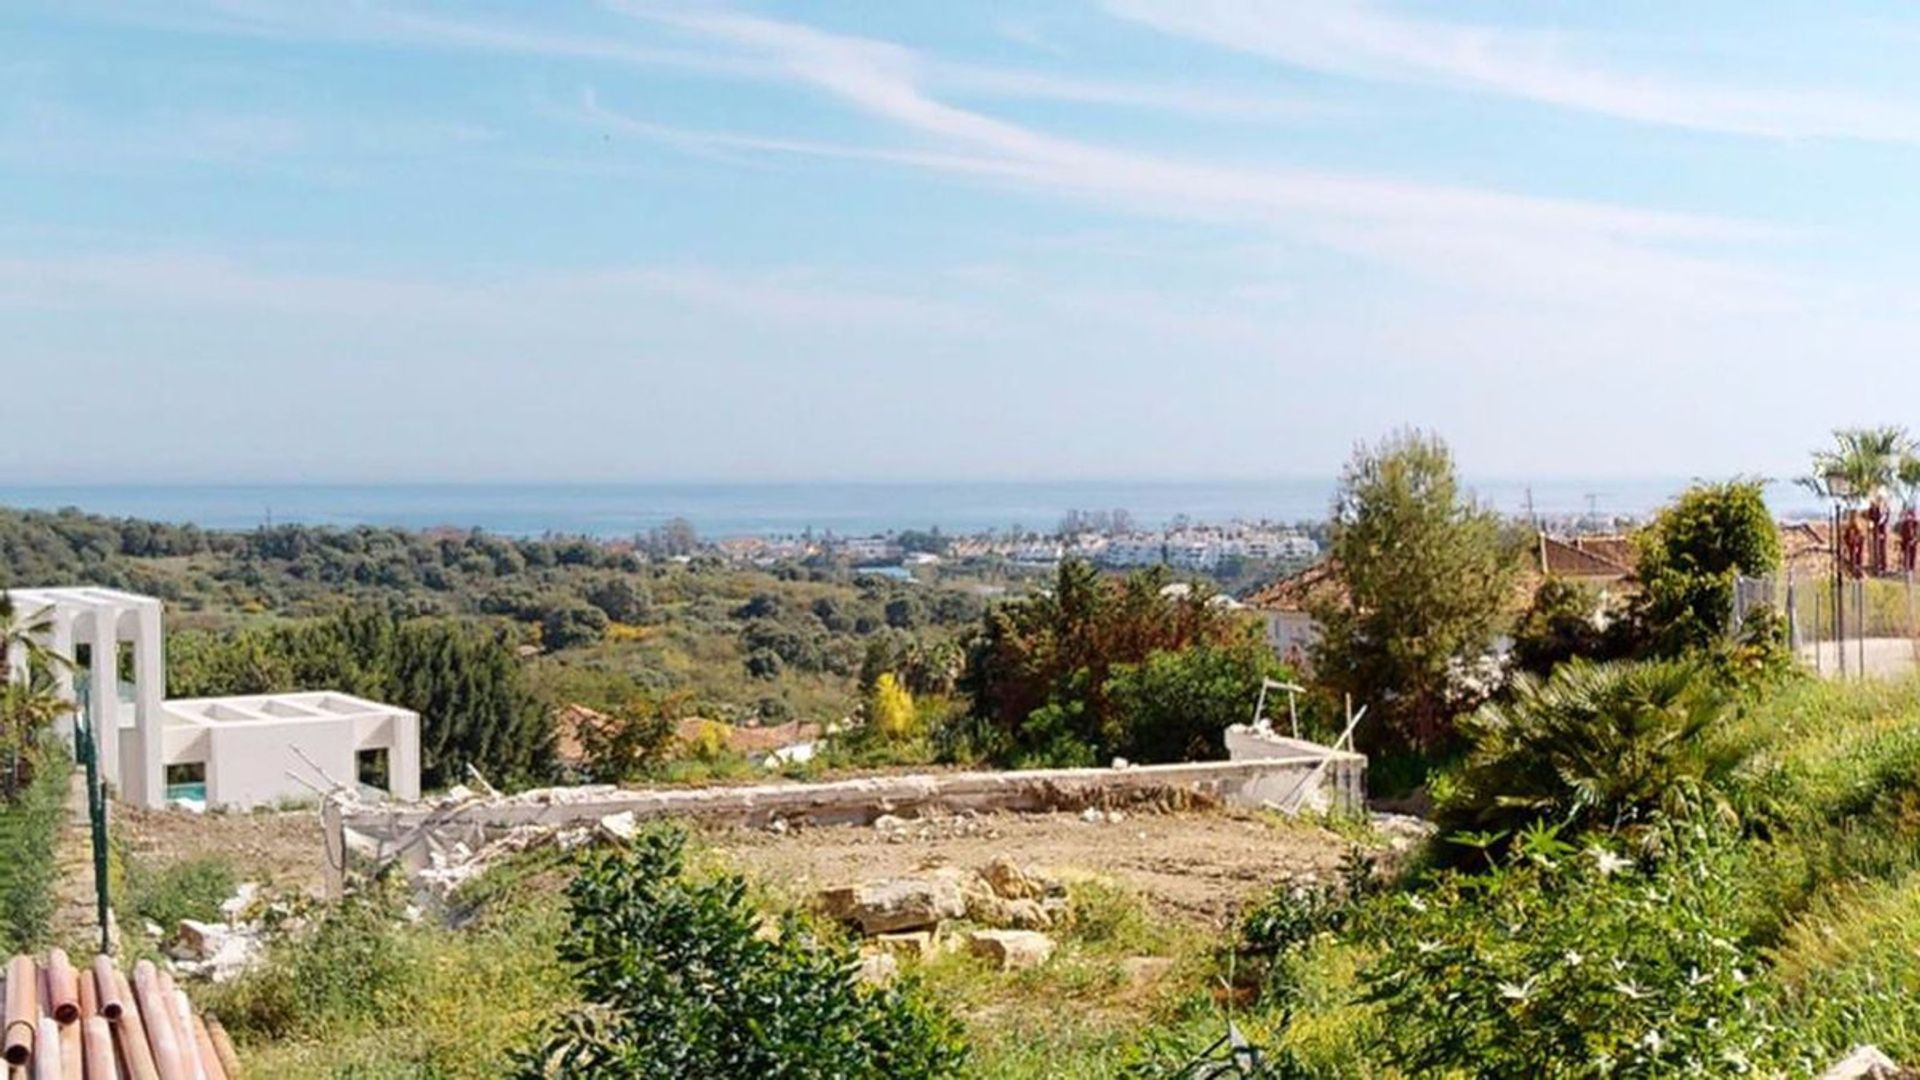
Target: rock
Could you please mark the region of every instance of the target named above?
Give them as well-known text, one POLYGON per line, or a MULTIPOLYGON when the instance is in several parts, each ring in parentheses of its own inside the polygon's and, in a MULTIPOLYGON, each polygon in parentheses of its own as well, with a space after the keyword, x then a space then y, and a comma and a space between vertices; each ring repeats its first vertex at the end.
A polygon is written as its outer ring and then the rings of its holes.
POLYGON ((980 870, 979 875, 991 889, 994 894, 1004 899, 1037 899, 1047 894, 1046 885, 1007 856, 1001 854, 980 870))
POLYGON ((1868 1044, 1858 1047, 1822 1074, 1820 1080, 1901 1080, 1917 1075, 1914 1071, 1903 1068, 1875 1046, 1868 1044))
POLYGON ((1004 920, 1001 925, 1030 930, 1040 930, 1052 928, 1054 919, 1038 900, 1027 898, 1004 901, 1004 920))
POLYGON ((897 832, 905 829, 908 823, 905 819, 891 814, 882 814, 874 819, 872 826, 875 830, 885 832, 897 832))
POLYGON ((853 925, 866 935, 907 930, 930 929, 946 919, 963 917, 968 910, 957 881, 950 877, 936 876, 921 878, 903 878, 824 890, 818 897, 820 909, 830 917, 853 925))
POLYGON ((787 820, 783 818, 774 818, 768 823, 767 828, 768 831, 778 835, 787 833, 790 829, 787 820))
POLYGON ((1117 824, 1124 821, 1126 815, 1121 811, 1116 809, 1107 812, 1107 821, 1111 824, 1117 824))
POLYGON ((875 948, 885 951, 897 958, 920 960, 930 957, 934 951, 934 936, 932 931, 922 930, 896 933, 883 933, 874 938, 872 943, 875 948))
POLYGON ((862 951, 858 976, 862 981, 872 985, 882 986, 892 982, 899 972, 899 963, 895 955, 888 951, 862 951))
POLYGON ((1048 960, 1054 951, 1055 943, 1043 933, 1026 930, 1002 930, 993 929, 971 931, 967 938, 969 951, 972 955, 992 960, 1000 971, 1021 970, 1040 966, 1048 960))
POLYGON ((1117 756, 1112 759, 1111 768, 1115 770, 1123 770, 1130 767, 1130 761, 1126 758, 1117 756))
POLYGON ((179 923, 168 952, 177 959, 197 961, 205 961, 214 956, 230 935, 229 927, 183 918, 179 923))
POLYGON ((1094 807, 1087 807, 1080 815, 1082 821, 1091 824, 1104 824, 1107 820, 1104 812, 1094 807))
POLYGON ((623 841, 631 841, 638 832, 638 823, 633 811, 623 811, 618 813, 608 815, 599 819, 598 826, 599 830, 611 838, 623 841))

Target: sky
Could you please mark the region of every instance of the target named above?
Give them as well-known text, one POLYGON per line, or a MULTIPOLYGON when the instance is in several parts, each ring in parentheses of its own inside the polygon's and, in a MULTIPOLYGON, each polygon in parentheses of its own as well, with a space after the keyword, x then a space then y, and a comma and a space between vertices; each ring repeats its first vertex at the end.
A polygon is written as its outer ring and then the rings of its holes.
POLYGON ((10 482, 1178 478, 1331 475, 1358 442, 1410 424, 1443 434, 1467 472, 1485 476, 1794 475, 1833 426, 1913 421, 1920 391, 1920 13, 1904 5, 1103 0, 665 3, 637 0, 437 3, 297 0, 15 0, 0 10, 0 458, 10 482))

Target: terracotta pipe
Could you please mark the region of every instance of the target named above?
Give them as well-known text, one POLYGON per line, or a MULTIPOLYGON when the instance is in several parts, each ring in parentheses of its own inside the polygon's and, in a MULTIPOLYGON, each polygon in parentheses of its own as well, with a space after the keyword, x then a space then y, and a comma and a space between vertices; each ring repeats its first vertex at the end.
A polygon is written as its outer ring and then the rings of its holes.
POLYGON ((60 1025, 49 1015, 38 1018, 36 1040, 37 1052, 33 1055, 31 1077, 35 1080, 63 1080, 62 1062, 59 1051, 60 1025))
POLYGON ((70 1024, 79 1018, 78 983, 77 973, 65 951, 56 947, 49 950, 46 968, 49 993, 49 1011, 56 1021, 63 1025, 70 1024))
POLYGON ((112 1032, 108 1021, 102 1015, 84 1016, 80 1024, 83 1039, 85 1080, 120 1080, 120 1073, 116 1061, 112 1032))
POLYGON ((37 1031, 39 975, 33 959, 26 955, 16 955, 9 961, 6 983, 6 1005, 4 1041, 0 1054, 10 1065, 23 1066, 30 1063, 37 1031))
POLYGON ((84 1059, 81 1026, 77 1020, 71 1023, 61 1024, 56 1020, 60 1068, 61 1075, 68 1080, 84 1080, 84 1059))
MULTIPOLYGON (((202 1059, 200 1045, 196 1037, 191 1005, 184 991, 172 988, 170 997, 176 1029, 180 1036, 183 1060, 194 1080, 213 1080, 202 1059)), ((163 986, 171 987, 172 982, 169 973, 162 972, 163 986)))
MULTIPOLYGON (((130 1080, 160 1080, 145 1027, 137 1007, 124 1008, 119 1020, 114 1023, 116 1040, 130 1080)), ((114 983, 116 996, 125 1004, 136 1001, 125 973, 110 969, 108 973, 114 983)))
POLYGON ((208 1014, 204 1019, 216 1055, 226 1075, 228 1080, 242 1080, 243 1075, 241 1065, 235 1048, 225 1028, 216 1016, 208 1014))
POLYGON ((208 1080, 206 1072, 199 1059, 199 1051, 194 1035, 191 1006, 183 992, 179 990, 169 969, 161 968, 157 970, 157 979, 164 1001, 170 1008, 169 1016, 172 1021, 182 1061, 193 1080, 208 1080))
MULTIPOLYGON (((202 1017, 189 1012, 201 1065, 209 1080, 229 1080, 223 1063, 219 1057, 207 1025, 202 1017)), ((185 1002, 185 996, 183 991, 180 998, 185 1002)))
POLYGON ((95 980, 90 968, 79 973, 78 978, 80 1017, 82 1021, 90 1017, 99 1015, 99 997, 95 980))
POLYGON ((100 954, 93 960, 92 969, 93 980, 97 990, 100 1014, 110 1021, 118 1021, 123 1011, 126 998, 122 985, 125 977, 119 974, 110 957, 100 954))
POLYGON ((160 987, 158 974, 152 961, 142 960, 136 964, 132 982, 136 1007, 142 1017, 159 1080, 195 1080, 183 1054, 171 1016, 171 1006, 160 987))

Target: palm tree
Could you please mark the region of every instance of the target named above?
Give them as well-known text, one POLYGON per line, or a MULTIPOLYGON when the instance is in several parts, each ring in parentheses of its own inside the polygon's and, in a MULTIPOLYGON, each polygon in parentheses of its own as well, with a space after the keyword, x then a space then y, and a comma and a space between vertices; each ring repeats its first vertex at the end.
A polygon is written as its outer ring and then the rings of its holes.
POLYGON ((0 591, 0 739, 11 758, 5 793, 10 798, 26 780, 22 761, 31 757, 31 749, 43 730, 72 705, 60 696, 55 675, 58 669, 72 667, 70 659, 57 653, 45 643, 53 628, 51 608, 44 608, 29 614, 21 612, 10 592, 0 591), (17 652, 26 660, 25 679, 16 679, 13 660, 17 652))
POLYGON ((1835 447, 1813 451, 1813 473, 1797 481, 1821 498, 1835 498, 1851 507, 1891 488, 1897 480, 1902 463, 1910 457, 1915 445, 1905 429, 1897 426, 1839 429, 1834 431, 1835 447), (1844 478, 1845 494, 1838 493, 1829 478, 1844 478))
POLYGON ((1909 511, 1920 505, 1920 457, 1910 448, 1900 456, 1895 472, 1895 478, 1901 494, 1902 508, 1909 511))
POLYGON ((71 667, 71 660, 54 652, 45 643, 53 628, 52 611, 50 607, 28 614, 20 611, 11 593, 0 589, 0 687, 13 682, 13 659, 16 652, 25 656, 30 668, 37 663, 55 667, 71 667))

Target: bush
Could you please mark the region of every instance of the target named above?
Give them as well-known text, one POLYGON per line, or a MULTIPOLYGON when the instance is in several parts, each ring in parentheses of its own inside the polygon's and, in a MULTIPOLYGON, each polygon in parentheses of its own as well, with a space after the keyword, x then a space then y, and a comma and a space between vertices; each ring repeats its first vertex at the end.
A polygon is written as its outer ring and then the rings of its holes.
POLYGON ((1224 728, 1249 720, 1249 699, 1267 677, 1289 680, 1291 673, 1275 659, 1263 641, 1245 640, 1228 645, 1199 645, 1183 651, 1157 651, 1141 663, 1116 666, 1104 690, 1118 729, 1107 732, 1097 752, 1103 757, 1118 755, 1140 762, 1166 762, 1225 758, 1224 728))
POLYGON ((1670 827, 1661 832, 1664 855, 1649 867, 1604 846, 1577 851, 1546 830, 1531 833, 1512 862, 1480 875, 1446 872, 1422 892, 1394 898, 1396 925, 1380 938, 1385 950, 1363 977, 1367 998, 1393 1020, 1382 1028, 1384 1060, 1411 1075, 1668 1077, 1744 1073, 1765 1053, 1772 1034, 1751 976, 1759 961, 1741 947, 1743 899, 1738 889, 1749 868, 1728 836, 1690 827, 1670 827))
POLYGON ((1633 611, 1638 632, 1651 654, 1671 657, 1712 646, 1724 635, 1731 613, 1737 576, 1769 573, 1780 564, 1779 534, 1764 500, 1761 480, 1735 480, 1717 484, 1696 484, 1664 510, 1638 536, 1639 555, 1637 573, 1643 585, 1633 611))
POLYGON ((1645 819, 1655 810, 1683 813, 1689 799, 1716 798, 1701 782, 1732 765, 1713 761, 1706 740, 1729 715, 1730 705, 1708 672, 1697 665, 1680 662, 1594 664, 1577 658, 1557 668, 1549 679, 1524 674, 1514 681, 1508 700, 1488 704, 1460 723, 1470 747, 1464 768, 1448 787, 1437 815, 1447 830, 1513 830, 1532 821, 1549 820, 1571 828, 1615 829, 1645 819))
POLYGON ((220 917, 220 904, 233 895, 238 880, 231 863, 223 856, 209 855, 170 864, 156 871, 135 860, 129 860, 123 906, 170 932, 183 919, 210 921, 220 917))
POLYGON ((0 945, 9 953, 31 949, 46 940, 54 907, 55 862, 53 853, 59 830, 65 822, 70 766, 66 756, 50 739, 33 756, 31 781, 12 801, 0 802, 0 945))
POLYGON ((254 970, 221 990, 212 1005, 237 1037, 278 1040, 325 1035, 334 1025, 373 1020, 393 1014, 417 975, 408 963, 395 924, 399 908, 392 898, 377 886, 373 891, 353 894, 324 910, 313 923, 280 945, 267 966, 254 970))
POLYGON ((1629 642, 1623 640, 1624 621, 1611 611, 1599 593, 1583 584, 1551 576, 1536 590, 1530 605, 1513 630, 1512 661, 1519 670, 1542 675, 1549 674, 1555 666, 1577 657, 1600 661, 1622 656, 1629 642))
POLYGON ((770 940, 738 876, 694 883, 684 875, 684 836, 672 829, 644 831, 629 849, 589 851, 568 890, 572 919, 560 949, 588 1005, 563 1016, 542 1048, 520 1060, 521 1075, 531 1077, 643 1077, 742 1076, 929 1077, 957 1075, 965 1056, 955 1023, 906 981, 883 989, 862 984, 850 945, 817 932, 792 913, 783 917, 770 940))

